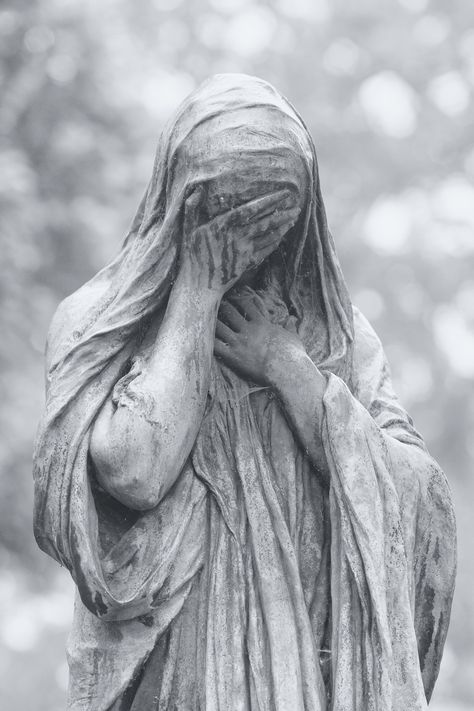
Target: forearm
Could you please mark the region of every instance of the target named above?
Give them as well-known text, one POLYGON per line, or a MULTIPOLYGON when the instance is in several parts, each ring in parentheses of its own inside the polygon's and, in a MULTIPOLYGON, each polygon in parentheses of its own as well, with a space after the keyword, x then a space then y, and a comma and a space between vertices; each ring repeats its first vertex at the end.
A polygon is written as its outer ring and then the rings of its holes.
POLYGON ((107 407, 96 424, 91 450, 101 485, 114 496, 130 507, 141 509, 151 508, 159 502, 175 482, 193 446, 204 412, 209 385, 215 322, 220 298, 216 293, 196 286, 183 273, 177 280, 170 295, 168 306, 146 367, 130 384, 120 400, 118 408, 107 407))
POLYGON ((317 367, 302 349, 296 349, 291 344, 287 349, 283 349, 269 366, 268 371, 268 378, 283 407, 292 428, 310 459, 323 477, 327 478, 327 464, 321 437, 321 426, 323 414, 323 397, 326 385, 326 380, 317 367))
POLYGON ((170 438, 174 437, 180 429, 187 430, 192 424, 197 432, 200 422, 196 423, 195 414, 202 414, 205 405, 209 384, 216 316, 220 298, 214 292, 200 288, 179 277, 171 293, 167 309, 155 341, 146 369, 130 384, 134 392, 141 393, 152 405, 148 412, 148 419, 170 432, 170 438))

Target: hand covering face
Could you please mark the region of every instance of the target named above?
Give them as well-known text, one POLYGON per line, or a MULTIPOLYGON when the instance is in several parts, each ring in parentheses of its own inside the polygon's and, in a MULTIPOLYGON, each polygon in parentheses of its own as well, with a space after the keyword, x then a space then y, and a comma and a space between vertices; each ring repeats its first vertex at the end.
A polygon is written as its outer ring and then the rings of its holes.
MULTIPOLYGON (((172 629, 200 571, 211 571, 206 596, 209 614, 199 695, 209 709, 243 708, 359 711, 424 709, 436 677, 449 616, 454 570, 454 527, 447 485, 392 391, 380 344, 361 315, 355 320, 325 216, 314 147, 305 126, 291 106, 266 82, 241 75, 221 75, 207 82, 187 99, 161 136, 151 182, 122 249, 114 261, 61 305, 52 325, 48 346, 47 403, 35 451, 35 534, 40 547, 70 569, 80 594, 70 655, 72 680, 71 709, 109 709, 126 689, 167 628, 172 629), (299 193, 304 207, 302 219, 267 263, 259 295, 272 318, 296 329, 314 363, 326 374, 325 419, 321 430, 332 486, 320 515, 328 516, 317 544, 309 548, 318 559, 317 609, 324 626, 310 618, 295 533, 278 491, 277 442, 285 442, 286 479, 297 487, 316 478, 274 404, 248 393, 248 386, 230 371, 214 363, 209 405, 191 456, 173 490, 157 508, 139 516, 118 511, 94 491, 88 456, 91 424, 108 397, 117 401, 147 362, 137 351, 150 320, 162 312, 179 266, 180 214, 185 199, 197 185, 205 188, 210 207, 219 200, 246 199, 286 186, 299 193), (329 633, 330 671, 322 677, 320 652, 329 633), (223 626, 245 631, 238 642, 222 634, 223 626), (234 173, 240 189, 227 190, 234 173)), ((323 499, 323 493, 310 489, 305 494, 323 499)))

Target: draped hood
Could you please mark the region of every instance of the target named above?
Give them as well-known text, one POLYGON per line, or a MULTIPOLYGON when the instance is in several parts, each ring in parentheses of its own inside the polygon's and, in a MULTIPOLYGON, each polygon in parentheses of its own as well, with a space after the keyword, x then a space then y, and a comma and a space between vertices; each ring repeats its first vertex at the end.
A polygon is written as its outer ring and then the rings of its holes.
MULTIPOLYGON (((179 265, 181 220, 175 219, 192 189, 202 184, 211 195, 219 195, 219 180, 235 171, 253 177, 249 195, 291 184, 301 191, 305 214, 271 261, 263 278, 264 287, 282 298, 294 318, 298 332, 316 363, 348 380, 350 376, 353 333, 351 304, 328 227, 321 193, 315 148, 306 127, 291 105, 267 82, 252 77, 237 75, 219 75, 207 81, 182 104, 174 118, 166 125, 160 137, 151 180, 118 256, 92 279, 62 303, 49 332, 47 361, 47 408, 37 438, 34 475, 36 484, 35 533, 39 546, 72 570, 71 530, 75 528, 73 511, 65 518, 63 497, 69 495, 75 448, 128 363, 138 339, 153 315, 164 308, 179 265), (53 501, 49 495, 52 471, 62 471, 60 491, 53 501), (300 164, 307 170, 307 181, 302 179, 300 164)), ((81 535, 77 537, 78 546, 83 546, 81 535)))
MULTIPOLYGON (((79 590, 70 655, 71 683, 70 709, 110 711, 140 671, 166 629, 172 629, 200 571, 207 569, 205 664, 198 674, 204 709, 246 708, 245 669, 249 659, 255 699, 250 708, 308 711, 422 711, 436 678, 448 622, 454 578, 454 525, 447 483, 394 394, 380 343, 360 314, 356 322, 326 219, 314 145, 303 122, 291 105, 266 82, 243 74, 213 76, 186 99, 160 136, 151 180, 118 256, 112 262, 60 305, 49 332, 47 351, 47 401, 35 449, 35 537, 41 548, 70 570, 79 590), (139 514, 105 503, 94 488, 89 452, 92 423, 108 398, 116 398, 146 364, 136 355, 152 320, 160 319, 179 268, 184 201, 197 186, 204 192, 201 220, 283 187, 298 193, 301 217, 260 269, 258 296, 271 319, 297 331, 314 363, 325 374, 324 419, 314 431, 324 447, 331 484, 329 495, 318 489, 312 465, 300 448, 275 400, 262 393, 252 394, 240 378, 214 360, 211 374, 210 401, 190 456, 173 488, 155 509, 139 514), (306 504, 313 506, 311 532, 300 541, 296 522, 306 504), (315 591, 311 614, 302 580, 318 559, 313 579, 305 582, 315 591), (323 681, 320 654, 330 652, 330 670, 323 681)), ((166 665, 178 663, 178 656, 168 655, 166 665)))

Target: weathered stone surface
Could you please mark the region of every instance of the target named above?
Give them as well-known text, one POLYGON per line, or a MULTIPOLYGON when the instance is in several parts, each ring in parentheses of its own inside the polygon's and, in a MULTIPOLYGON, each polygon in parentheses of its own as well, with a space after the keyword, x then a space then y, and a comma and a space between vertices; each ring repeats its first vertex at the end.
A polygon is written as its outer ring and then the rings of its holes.
POLYGON ((455 528, 448 484, 394 393, 381 344, 363 315, 352 307, 327 226, 312 139, 290 105, 266 82, 240 75, 221 75, 207 82, 185 102, 160 139, 152 180, 118 258, 59 306, 49 335, 47 408, 39 431, 35 460, 35 532, 40 547, 70 569, 79 590, 69 652, 71 676, 69 709, 85 711, 173 709, 289 711, 413 711, 425 708, 438 672, 449 617, 455 570, 455 528))

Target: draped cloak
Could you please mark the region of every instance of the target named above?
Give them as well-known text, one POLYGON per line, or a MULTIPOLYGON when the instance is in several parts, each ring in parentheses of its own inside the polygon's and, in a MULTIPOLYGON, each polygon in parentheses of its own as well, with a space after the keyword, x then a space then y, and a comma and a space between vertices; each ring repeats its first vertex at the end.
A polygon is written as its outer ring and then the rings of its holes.
POLYGON ((425 709, 437 676, 448 625, 455 574, 455 526, 448 484, 394 393, 382 347, 368 321, 351 305, 326 221, 313 142, 296 111, 266 82, 242 75, 220 75, 205 83, 183 104, 160 138, 152 179, 122 249, 114 261, 60 305, 51 326, 47 350, 47 401, 35 451, 35 534, 40 547, 70 570, 78 589, 68 655, 70 670, 69 709, 103 711, 167 709, 214 711, 412 711, 425 709), (108 496, 96 482, 88 448, 94 419, 109 397, 117 407, 132 406, 147 418, 147 404, 136 397, 133 383, 147 368, 147 332, 162 316, 179 264, 179 211, 184 199, 197 184, 217 195, 221 176, 234 170, 248 175, 250 190, 277 189, 299 180, 302 164, 307 174, 298 186, 304 197, 303 215, 283 246, 269 260, 257 297, 268 318, 297 333, 326 380, 322 422, 314 424, 314 436, 322 440, 328 468, 329 491, 289 426, 279 401, 266 389, 256 389, 214 359, 205 413, 192 451, 173 487, 154 510, 132 512, 108 496))

